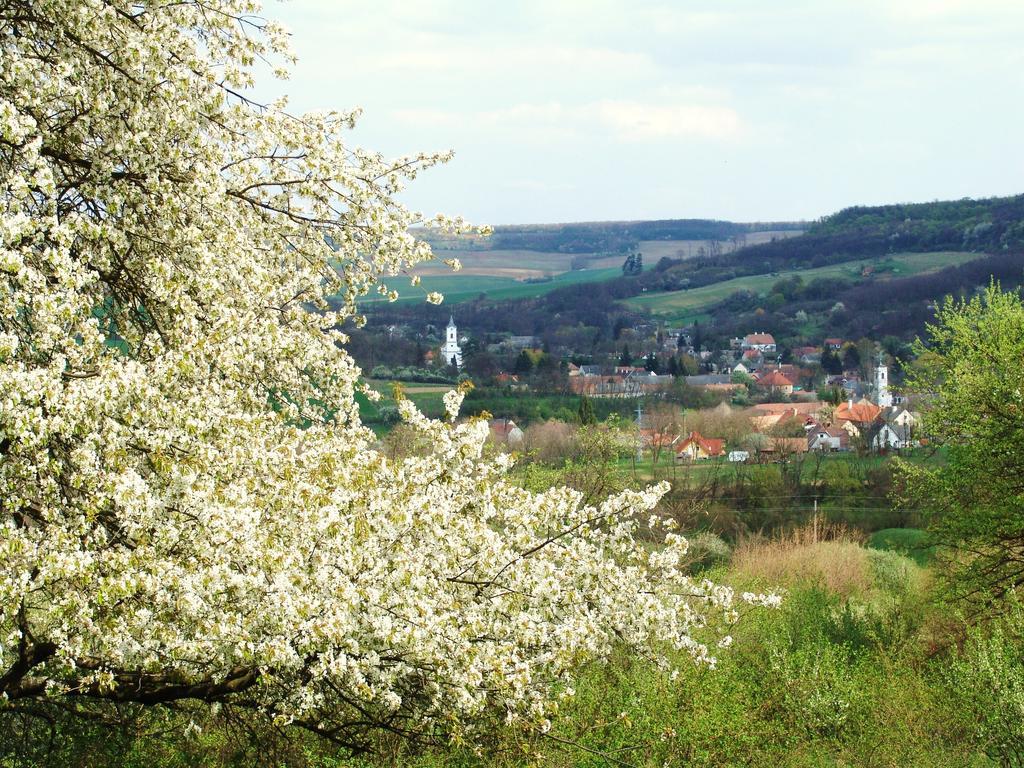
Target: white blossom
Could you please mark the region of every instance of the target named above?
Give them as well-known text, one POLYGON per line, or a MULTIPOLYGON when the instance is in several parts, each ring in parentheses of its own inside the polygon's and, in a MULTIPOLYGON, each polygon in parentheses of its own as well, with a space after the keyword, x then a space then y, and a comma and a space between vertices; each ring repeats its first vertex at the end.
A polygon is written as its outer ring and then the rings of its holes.
MULTIPOLYGON (((678 648, 704 664, 733 604, 732 591, 687 578, 677 567, 686 542, 678 536, 656 557, 637 547, 632 534, 667 487, 626 492, 590 508, 568 488, 531 494, 503 480, 509 458, 484 459, 485 421, 454 422, 462 394, 445 396, 449 423, 428 420, 406 399, 399 412, 433 446, 428 456, 391 460, 373 449, 373 436, 359 421, 355 393, 364 389, 339 326, 363 323, 356 301, 432 254, 408 232, 417 225, 467 229, 462 220, 411 214, 394 199, 408 179, 448 156, 425 154, 389 159, 346 143, 359 111, 290 115, 284 103, 256 106, 244 98, 256 61, 290 62, 283 29, 262 21, 254 0, 127 4, 104 0, 52 0, 0 11, 0 616, 0 678, 7 701, 77 691, 121 699, 242 698, 282 722, 328 724, 354 739, 346 724, 400 715, 407 732, 468 729, 487 707, 506 711, 510 721, 546 729, 560 681, 619 642, 661 653, 678 648)), ((772 596, 743 596, 747 602, 772 605, 772 596)))

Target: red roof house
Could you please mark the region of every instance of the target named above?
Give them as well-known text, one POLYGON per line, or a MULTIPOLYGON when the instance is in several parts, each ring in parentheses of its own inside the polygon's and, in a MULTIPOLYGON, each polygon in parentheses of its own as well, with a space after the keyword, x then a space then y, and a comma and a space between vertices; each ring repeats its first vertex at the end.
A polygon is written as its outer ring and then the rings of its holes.
POLYGON ((720 456, 724 455, 725 439, 705 438, 698 432, 694 431, 681 443, 676 453, 677 459, 695 460, 720 456))

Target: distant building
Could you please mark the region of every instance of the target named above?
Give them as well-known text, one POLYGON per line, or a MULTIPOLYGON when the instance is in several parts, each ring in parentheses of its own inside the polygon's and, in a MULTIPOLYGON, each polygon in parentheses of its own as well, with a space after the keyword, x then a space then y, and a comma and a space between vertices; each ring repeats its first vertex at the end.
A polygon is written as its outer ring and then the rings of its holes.
POLYGON ((882 423, 871 436, 870 442, 873 449, 882 451, 891 449, 900 450, 913 446, 913 431, 910 425, 882 423))
POLYGON ((883 408, 887 408, 893 405, 893 398, 888 388, 887 366, 880 365, 876 367, 875 376, 875 387, 876 401, 879 406, 883 408))
POLYGON ((772 370, 758 380, 758 384, 769 389, 775 393, 789 395, 793 394, 794 384, 790 379, 778 370, 772 370))
POLYGON ((502 444, 515 445, 522 443, 524 436, 524 432, 511 420, 506 418, 504 419, 493 419, 489 421, 490 434, 494 441, 502 444))
POLYGON ((509 349, 516 350, 531 349, 540 346, 539 339, 535 336, 511 336, 499 345, 509 349))
POLYGON ((741 346, 744 349, 755 349, 763 353, 776 353, 776 343, 774 338, 771 334, 761 332, 749 334, 743 338, 741 346))
POLYGON ((701 375, 684 376, 685 383, 689 386, 697 387, 722 384, 728 384, 732 383, 731 374, 703 374, 701 375))
POLYGON ((815 364, 820 363, 822 355, 820 348, 812 346, 795 347, 792 351, 792 357, 804 364, 815 364))
POLYGON ((460 369, 463 364, 461 348, 458 343, 457 328, 452 315, 451 317, 446 329, 446 340, 445 344, 442 348, 442 354, 446 365, 454 365, 460 369))
POLYGON ((849 450, 849 433, 841 428, 814 424, 807 435, 808 450, 830 452, 849 450))
POLYGON ((835 410, 833 418, 836 425, 844 429, 852 436, 856 437, 869 430, 872 424, 879 420, 883 409, 865 399, 855 402, 851 399, 838 405, 835 410))
POLYGON ((694 431, 682 442, 676 454, 678 460, 693 460, 711 458, 724 455, 725 439, 704 438, 699 432, 694 431))

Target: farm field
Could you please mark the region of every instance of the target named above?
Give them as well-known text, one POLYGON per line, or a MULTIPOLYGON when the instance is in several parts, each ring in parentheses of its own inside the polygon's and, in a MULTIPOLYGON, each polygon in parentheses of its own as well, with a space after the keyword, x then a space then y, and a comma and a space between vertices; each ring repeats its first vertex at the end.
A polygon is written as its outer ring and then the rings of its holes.
MULTIPOLYGON (((477 250, 453 251, 435 250, 435 259, 418 264, 411 271, 422 276, 430 275, 453 276, 452 270, 442 262, 446 258, 458 258, 463 267, 457 275, 461 276, 478 275, 519 279, 553 276, 570 270, 573 259, 578 257, 591 258, 592 254, 572 254, 557 252, 543 252, 523 250, 477 250)), ((625 256, 616 257, 620 266, 625 256)))
MULTIPOLYGON (((554 276, 549 280, 527 282, 505 277, 489 276, 474 274, 423 275, 420 287, 410 287, 404 278, 399 281, 392 280, 389 284, 401 292, 399 302, 423 301, 429 291, 439 291, 444 295, 446 304, 454 304, 474 300, 484 293, 488 299, 495 300, 527 298, 542 295, 567 285, 608 280, 621 274, 621 268, 612 268, 569 271, 554 276)), ((384 301, 384 297, 372 296, 362 300, 366 302, 384 301)))
POLYGON ((741 277, 690 290, 648 294, 624 300, 628 304, 635 308, 648 310, 657 316, 676 322, 688 321, 696 314, 703 312, 738 291, 749 291, 760 294, 767 292, 779 280, 798 275, 806 282, 821 277, 839 277, 858 278, 866 266, 893 262, 892 276, 900 277, 940 270, 946 267, 962 264, 981 257, 978 253, 964 252, 897 253, 882 262, 877 259, 867 259, 803 270, 789 270, 776 273, 741 277))
MULTIPOLYGON (((645 267, 653 267, 663 256, 675 259, 684 258, 698 257, 700 248, 710 249, 710 240, 651 240, 639 242, 638 251, 643 254, 645 267)), ((749 233, 741 244, 745 246, 758 245, 776 239, 784 239, 802 234, 802 230, 765 230, 765 231, 749 233)), ((622 257, 615 256, 602 258, 589 263, 592 267, 621 266, 622 257)), ((730 240, 718 241, 723 254, 736 250, 737 244, 730 240)))
MULTIPOLYGON (((438 291, 444 295, 447 303, 452 304, 476 299, 482 294, 493 300, 525 298, 541 295, 566 285, 607 280, 620 275, 625 254, 568 253, 475 248, 463 250, 436 250, 434 260, 418 264, 409 273, 422 279, 419 287, 409 287, 406 277, 384 280, 387 285, 400 291, 399 302, 422 301, 428 291, 438 291), (444 258, 457 257, 463 266, 457 274, 442 262, 444 258), (584 261, 587 268, 572 270, 573 262, 584 261)), ((639 242, 638 250, 644 255, 645 269, 653 267, 662 257, 688 258, 697 256, 700 249, 709 247, 709 240, 654 240, 639 242)), ((745 245, 751 245, 800 234, 799 231, 764 231, 747 234, 745 245)), ((720 241, 721 252, 733 251, 736 245, 730 241, 720 241)), ((364 298, 365 302, 386 301, 383 297, 375 295, 364 298)))

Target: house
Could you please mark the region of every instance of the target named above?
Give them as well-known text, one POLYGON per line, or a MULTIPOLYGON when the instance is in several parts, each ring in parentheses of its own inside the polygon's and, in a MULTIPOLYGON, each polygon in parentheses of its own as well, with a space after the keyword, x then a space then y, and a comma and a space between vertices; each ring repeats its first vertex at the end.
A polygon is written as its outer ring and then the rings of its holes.
POLYGON ((888 450, 900 450, 914 446, 912 427, 908 425, 882 423, 870 436, 870 445, 872 449, 881 451, 888 450))
POLYGON ((889 424, 914 427, 919 425, 920 421, 919 417, 904 407, 898 406, 894 406, 884 410, 882 415, 885 422, 889 424))
POLYGON ((755 432, 767 432, 777 427, 781 424, 795 420, 804 427, 815 422, 814 418, 801 412, 795 408, 789 408, 783 411, 769 412, 752 409, 749 413, 749 420, 755 432))
POLYGON ((751 409, 758 415, 777 414, 782 414, 791 416, 797 414, 814 418, 818 418, 822 410, 826 404, 818 400, 789 403, 766 403, 754 405, 751 409))
POLYGON ((652 428, 640 428, 639 432, 641 444, 646 449, 657 448, 662 449, 670 447, 676 444, 682 436, 671 431, 659 430, 652 428))
POLYGON ((744 349, 754 349, 764 353, 770 353, 774 354, 776 351, 776 343, 774 338, 771 334, 760 332, 746 335, 742 341, 741 347, 744 349))
POLYGON ((741 357, 741 363, 745 365, 749 371, 753 371, 762 367, 764 363, 764 357, 761 351, 754 349, 749 349, 744 351, 741 357))
POLYGON ((627 388, 637 392, 644 392, 648 393, 663 389, 671 385, 674 379, 673 376, 666 374, 659 374, 643 369, 639 369, 624 375, 624 382, 627 388))
POLYGON ((582 375, 569 378, 569 387, 574 394, 595 397, 602 397, 625 396, 624 377, 608 375, 582 375))
POLYGON ((829 350, 835 352, 841 349, 843 345, 843 339, 839 338, 826 338, 824 341, 824 346, 829 350))
POLYGON ((829 427, 815 423, 809 431, 807 437, 808 450, 827 452, 849 450, 849 434, 844 429, 836 427, 829 427))
POLYGON ((501 346, 508 350, 517 351, 534 348, 540 346, 540 340, 534 336, 511 336, 501 342, 501 346))
POLYGON ((728 384, 732 383, 730 374, 705 374, 701 375, 685 376, 684 379, 687 385, 695 387, 703 387, 711 385, 728 384))
POLYGON ((776 394, 791 395, 793 392, 794 386, 793 382, 778 370, 774 370, 758 378, 758 384, 776 394))
POLYGON ((747 411, 747 415, 755 431, 760 432, 768 431, 783 422, 799 419, 805 425, 816 423, 820 416, 824 404, 820 401, 809 401, 805 402, 783 403, 766 403, 754 405, 747 411))
POLYGON ((524 435, 523 431, 511 419, 493 419, 489 420, 490 436, 494 441, 502 444, 513 445, 518 445, 522 443, 524 435))
POLYGON ((682 377, 688 386, 699 388, 707 392, 729 395, 736 391, 744 388, 744 384, 733 383, 731 379, 731 374, 708 374, 682 377))
POLYGON ((758 433, 766 432, 776 427, 781 422, 788 418, 781 414, 756 414, 750 416, 749 420, 754 431, 758 433))
POLYGON ((769 363, 764 366, 763 371, 765 373, 772 371, 778 371, 795 383, 801 378, 809 376, 811 372, 805 369, 792 364, 783 364, 769 363))
POLYGON ((520 380, 519 375, 506 372, 499 372, 494 378, 494 384, 501 386, 506 386, 513 390, 523 390, 528 389, 528 385, 520 380))
POLYGON ((694 431, 679 445, 676 454, 677 460, 694 460, 718 457, 724 455, 725 439, 705 438, 698 432, 694 431))
POLYGON ((851 399, 838 405, 833 414, 834 423, 848 432, 851 437, 856 437, 869 430, 872 424, 879 420, 882 412, 881 408, 865 399, 855 402, 851 399))
POLYGON ((804 437, 767 437, 758 447, 758 454, 768 454, 778 457, 782 457, 806 453, 808 450, 808 440, 804 437))
POLYGON ((741 373, 746 375, 750 373, 750 371, 742 362, 738 362, 732 369, 732 374, 741 373))
POLYGON ((826 386, 839 386, 850 397, 863 397, 867 392, 867 387, 857 374, 845 373, 841 375, 830 376, 826 378, 826 386))
POLYGON ((717 393, 727 395, 731 395, 735 392, 744 388, 744 384, 734 383, 727 384, 711 384, 703 386, 702 389, 710 393, 717 393))

